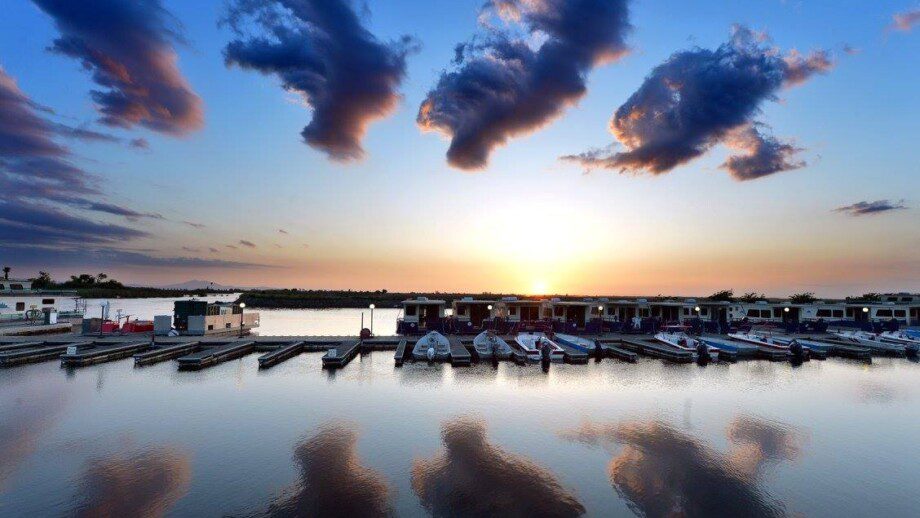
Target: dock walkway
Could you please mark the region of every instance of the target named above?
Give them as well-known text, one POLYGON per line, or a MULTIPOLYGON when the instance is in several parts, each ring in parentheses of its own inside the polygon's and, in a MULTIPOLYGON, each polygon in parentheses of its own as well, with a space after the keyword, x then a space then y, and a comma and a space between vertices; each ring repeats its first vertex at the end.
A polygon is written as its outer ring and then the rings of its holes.
POLYGON ((60 356, 61 365, 67 367, 81 367, 94 364, 107 362, 132 356, 137 353, 149 349, 151 345, 151 341, 146 341, 131 342, 127 343, 121 342, 95 342, 93 347, 86 348, 82 349, 71 344, 67 351, 60 356))
POLYGON ((361 340, 348 340, 340 342, 337 346, 328 349, 322 358, 322 367, 328 369, 335 369, 344 367, 360 352, 361 340))
POLYGON ((255 350, 255 341, 247 340, 249 341, 240 341, 224 342, 220 345, 208 347, 208 343, 201 342, 202 349, 192 353, 178 358, 177 360, 180 370, 199 370, 225 361, 243 356, 252 352, 255 350))
POLYGON ((142 366, 175 359, 195 352, 201 349, 201 343, 197 341, 179 342, 159 343, 145 352, 134 355, 135 365, 142 366))
POLYGON ((468 366, 472 364, 472 355, 461 341, 459 337, 449 337, 450 349, 450 361, 452 366, 468 366))

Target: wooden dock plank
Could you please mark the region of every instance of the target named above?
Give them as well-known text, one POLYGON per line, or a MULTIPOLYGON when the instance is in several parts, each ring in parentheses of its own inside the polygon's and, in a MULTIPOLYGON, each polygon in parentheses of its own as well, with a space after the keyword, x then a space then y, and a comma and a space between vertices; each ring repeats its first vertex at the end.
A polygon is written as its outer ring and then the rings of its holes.
POLYGON ((472 362, 472 357, 470 353, 458 337, 449 337, 450 349, 450 361, 452 366, 469 366, 472 362))
POLYGON ((25 342, 6 344, 0 345, 0 353, 24 349, 30 349, 40 347, 45 344, 44 342, 38 341, 33 341, 31 342, 25 342))
POLYGON ((293 341, 273 351, 266 353, 258 358, 259 368, 262 369, 269 368, 275 365, 293 357, 303 352, 305 341, 293 341))
POLYGON ((142 366, 178 358, 194 352, 201 348, 200 341, 185 342, 162 344, 158 344, 149 350, 138 354, 134 354, 135 365, 142 366))
POLYGON ((143 341, 131 343, 112 343, 98 344, 94 347, 75 352, 72 354, 66 353, 60 356, 62 366, 69 367, 79 367, 112 361, 128 357, 148 349, 151 345, 149 341, 143 341))
POLYGON ((408 341, 409 340, 403 339, 398 343, 394 356, 394 361, 396 366, 399 367, 403 365, 404 363, 408 341))
POLYGON ((208 347, 204 341, 201 344, 203 348, 199 351, 178 358, 179 370, 199 370, 225 361, 243 356, 250 353, 254 350, 254 341, 249 340, 247 341, 236 341, 227 343, 214 347, 208 347))
POLYGON ((584 364, 588 363, 589 356, 587 352, 575 348, 570 346, 562 340, 552 340, 552 342, 560 347, 563 351, 565 362, 573 364, 584 364))
MULTIPOLYGON (((605 356, 614 358, 631 363, 635 363, 638 357, 637 353, 618 347, 613 343, 607 342, 603 342, 599 341, 595 341, 605 354, 605 356)), ((615 344, 619 344, 618 340, 615 344)))
POLYGON ((336 347, 329 348, 326 353, 322 358, 323 368, 335 369, 344 367, 357 355, 360 349, 361 340, 348 340, 340 342, 336 347))
POLYGON ((0 354, 0 367, 10 367, 30 363, 36 363, 53 359, 58 359, 62 354, 66 352, 69 345, 85 345, 91 342, 81 342, 77 343, 69 342, 55 342, 48 344, 42 344, 32 348, 25 348, 7 351, 0 354))

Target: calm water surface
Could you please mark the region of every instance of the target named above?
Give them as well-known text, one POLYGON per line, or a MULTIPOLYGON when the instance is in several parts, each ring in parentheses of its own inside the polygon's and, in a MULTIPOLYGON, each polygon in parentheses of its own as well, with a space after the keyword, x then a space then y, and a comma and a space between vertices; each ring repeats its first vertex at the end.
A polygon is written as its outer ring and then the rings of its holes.
MULTIPOLYGON (((395 369, 391 352, 376 352, 359 357, 339 372, 322 371, 319 352, 301 355, 260 373, 254 354, 199 372, 178 372, 174 361, 138 369, 130 359, 68 372, 53 362, 0 370, 0 515, 224 516, 379 515, 627 516, 631 515, 764 516, 915 516, 920 503, 920 404, 917 397, 918 363, 877 358, 871 366, 843 360, 813 361, 800 367, 757 361, 699 367, 642 359, 635 366, 610 360, 586 365, 554 365, 545 374, 539 366, 481 365, 467 368, 412 363, 395 369)), ((262 311, 262 334, 340 334, 357 332, 362 311, 262 311)), ((171 310, 171 300, 112 302, 144 318, 171 310)), ((377 310, 374 329, 380 335, 394 332, 395 310, 377 310)))

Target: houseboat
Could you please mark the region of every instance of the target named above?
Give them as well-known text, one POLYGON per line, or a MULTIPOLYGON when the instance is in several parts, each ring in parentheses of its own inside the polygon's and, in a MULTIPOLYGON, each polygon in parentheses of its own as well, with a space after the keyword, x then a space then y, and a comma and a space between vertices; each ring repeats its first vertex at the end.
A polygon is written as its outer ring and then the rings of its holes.
POLYGON ((24 280, 0 278, 0 323, 23 321, 55 323, 60 319, 78 319, 82 318, 84 307, 83 301, 75 291, 68 291, 33 289, 31 280, 24 280))
POLYGON ((894 302, 847 302, 845 306, 845 319, 855 323, 858 327, 880 331, 884 329, 896 331, 899 326, 908 326, 908 305, 894 302))
POLYGON ((397 333, 404 335, 424 334, 433 331, 444 331, 446 301, 426 298, 422 296, 412 299, 408 299, 402 302, 402 316, 397 319, 397 333))
POLYGON ((543 302, 542 313, 543 319, 551 322, 555 331, 569 333, 578 333, 586 330, 592 314, 592 309, 596 309, 597 303, 591 299, 587 299, 576 301, 563 301, 558 298, 554 298, 543 302))
POLYGON ((908 326, 920 326, 920 294, 902 293, 898 293, 894 294, 891 293, 882 295, 882 301, 907 306, 908 312, 908 326))
POLYGON ((463 334, 468 333, 470 334, 479 332, 488 327, 492 322, 493 313, 497 302, 493 300, 476 300, 471 297, 465 297, 454 301, 452 305, 452 332, 463 334))
POLYGON ((603 307, 603 313, 604 329, 616 331, 625 330, 639 331, 642 326, 642 322, 651 317, 651 309, 647 299, 640 298, 634 300, 620 299, 611 301, 599 302, 598 305, 603 307))
POLYGON ((259 312, 244 312, 245 305, 231 302, 210 302, 195 299, 175 301, 171 325, 169 325, 169 316, 156 316, 154 320, 155 333, 159 335, 166 335, 173 331, 181 335, 192 335, 196 336, 211 335, 226 335, 246 333, 259 326, 259 312))
POLYGON ((530 327, 531 328, 541 325, 541 311, 544 301, 532 299, 519 299, 516 297, 505 297, 498 302, 497 309, 495 314, 496 318, 502 322, 502 327, 504 331, 513 331, 530 327))

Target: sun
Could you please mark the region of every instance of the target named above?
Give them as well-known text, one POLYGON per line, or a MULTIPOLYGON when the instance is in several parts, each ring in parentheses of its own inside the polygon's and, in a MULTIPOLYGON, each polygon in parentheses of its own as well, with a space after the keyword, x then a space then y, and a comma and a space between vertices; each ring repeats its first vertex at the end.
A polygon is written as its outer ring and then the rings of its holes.
POLYGON ((538 295, 547 294, 549 289, 548 284, 544 281, 538 280, 533 282, 531 289, 531 294, 538 295))

